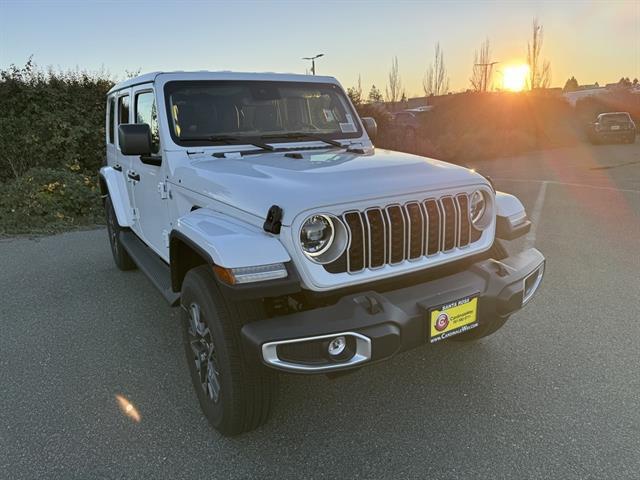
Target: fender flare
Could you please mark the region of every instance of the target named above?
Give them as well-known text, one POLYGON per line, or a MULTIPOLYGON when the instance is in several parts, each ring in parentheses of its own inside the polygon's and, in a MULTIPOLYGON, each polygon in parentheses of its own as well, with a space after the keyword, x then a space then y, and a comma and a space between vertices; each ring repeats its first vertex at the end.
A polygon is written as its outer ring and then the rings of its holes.
POLYGON ((528 218, 524 207, 518 198, 513 195, 502 192, 496 192, 496 237, 508 240, 512 240, 528 233, 531 227, 531 223, 528 218))
POLYGON ((126 181, 122 172, 108 166, 100 168, 99 175, 101 193, 104 199, 108 195, 111 200, 116 216, 118 223, 121 227, 130 227, 133 225, 132 212, 129 203, 126 181))
POLYGON ((496 193, 497 217, 514 217, 522 214, 526 214, 525 208, 518 198, 513 195, 498 191, 496 193))
POLYGON ((286 264, 291 261, 291 257, 278 238, 254 226, 207 208, 200 208, 189 213, 179 219, 171 232, 169 241, 172 287, 175 291, 179 291, 184 276, 188 270, 194 266, 194 258, 184 252, 185 247, 207 263, 226 268, 236 268, 281 263, 286 264))

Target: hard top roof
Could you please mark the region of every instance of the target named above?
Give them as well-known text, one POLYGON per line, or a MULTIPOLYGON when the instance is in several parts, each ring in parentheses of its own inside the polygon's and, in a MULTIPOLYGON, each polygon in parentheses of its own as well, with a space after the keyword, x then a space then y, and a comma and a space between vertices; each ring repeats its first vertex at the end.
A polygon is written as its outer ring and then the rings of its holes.
POLYGON ((153 83, 160 77, 168 77, 167 80, 245 80, 268 81, 285 81, 304 82, 327 83, 338 83, 334 77, 326 76, 316 76, 299 74, 266 72, 262 73, 219 71, 174 71, 168 72, 156 71, 131 78, 117 84, 108 91, 107 95, 119 90, 146 83, 153 83))

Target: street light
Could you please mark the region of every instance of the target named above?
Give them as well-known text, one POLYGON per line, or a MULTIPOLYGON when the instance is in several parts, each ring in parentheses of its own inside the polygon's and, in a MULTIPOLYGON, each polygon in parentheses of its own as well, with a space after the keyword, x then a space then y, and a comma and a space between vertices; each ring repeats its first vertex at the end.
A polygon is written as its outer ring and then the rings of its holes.
POLYGON ((315 76, 315 59, 316 59, 325 55, 322 53, 320 54, 318 54, 313 57, 304 57, 301 59, 306 60, 311 60, 312 64, 311 71, 313 76, 314 74, 315 76))

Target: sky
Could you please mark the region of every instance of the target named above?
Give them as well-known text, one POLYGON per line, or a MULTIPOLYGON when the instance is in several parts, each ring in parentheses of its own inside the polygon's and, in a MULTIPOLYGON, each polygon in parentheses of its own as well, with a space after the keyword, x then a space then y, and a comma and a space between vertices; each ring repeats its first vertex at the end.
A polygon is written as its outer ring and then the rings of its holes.
POLYGON ((360 75, 365 94, 374 83, 383 92, 393 57, 397 55, 402 82, 408 96, 422 95, 422 81, 432 59, 435 42, 441 42, 452 91, 468 89, 475 51, 486 37, 491 40, 492 60, 500 62, 497 69, 524 62, 533 18, 537 17, 544 30, 543 58, 551 62, 552 86, 561 86, 573 74, 581 84, 615 82, 622 76, 640 77, 640 0, 569 1, 390 1, 386 0, 352 1, 319 0, 313 1, 202 1, 154 0, 110 1, 0 0, 0 69, 12 64, 23 65, 31 55, 38 66, 66 69, 105 70, 118 80, 126 77, 126 71, 203 70, 266 71, 304 73, 310 66, 301 57, 325 53, 317 62, 317 73, 336 76, 345 88, 356 84, 360 75))

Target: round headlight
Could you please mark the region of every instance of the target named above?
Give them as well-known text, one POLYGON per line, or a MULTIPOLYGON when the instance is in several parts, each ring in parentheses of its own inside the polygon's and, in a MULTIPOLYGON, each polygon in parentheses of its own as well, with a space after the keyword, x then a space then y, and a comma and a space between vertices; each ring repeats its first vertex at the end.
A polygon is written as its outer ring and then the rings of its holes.
POLYGON ((348 243, 348 234, 344 223, 338 218, 330 214, 318 214, 311 216, 304 221, 300 230, 300 243, 302 250, 307 257, 315 263, 322 264, 327 264, 332 262, 339 258, 345 251, 348 243))
POLYGON ((485 197, 481 191, 476 191, 471 195, 470 202, 470 215, 471 221, 474 227, 479 227, 478 223, 479 223, 483 216, 486 210, 486 205, 487 203, 485 197))
POLYGON ((335 234, 335 229, 332 220, 328 217, 324 215, 315 215, 306 220, 302 227, 300 235, 300 240, 303 251, 308 255, 313 257, 321 255, 329 249, 333 241, 335 234))

